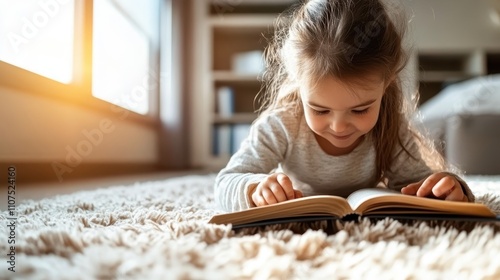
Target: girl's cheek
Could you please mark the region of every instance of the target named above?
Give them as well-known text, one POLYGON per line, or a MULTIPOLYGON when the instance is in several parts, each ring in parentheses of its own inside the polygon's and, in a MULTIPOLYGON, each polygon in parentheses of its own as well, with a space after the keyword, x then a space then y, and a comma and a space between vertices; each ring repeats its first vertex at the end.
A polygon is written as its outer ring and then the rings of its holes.
POLYGON ((328 123, 324 120, 310 115, 308 118, 307 122, 312 130, 318 132, 324 130, 328 125, 328 123))
POLYGON ((363 120, 363 126, 365 129, 366 130, 371 130, 376 124, 378 120, 378 114, 373 114, 369 116, 363 120))

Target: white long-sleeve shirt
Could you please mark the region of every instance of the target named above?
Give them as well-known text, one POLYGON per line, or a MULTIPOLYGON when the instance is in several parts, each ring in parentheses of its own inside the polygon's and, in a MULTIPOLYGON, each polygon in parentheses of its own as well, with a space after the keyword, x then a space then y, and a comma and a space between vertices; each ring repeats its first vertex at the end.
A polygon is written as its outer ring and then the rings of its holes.
MULTIPOLYGON (((257 184, 273 171, 277 169, 290 177, 294 188, 302 191, 305 196, 319 194, 326 194, 346 196, 358 189, 372 187, 376 185, 380 176, 376 173, 376 152, 370 134, 366 135, 361 143, 349 154, 338 156, 333 156, 325 153, 319 145, 314 135, 308 126, 303 115, 296 115, 286 110, 280 110, 262 116, 252 125, 249 136, 244 140, 239 150, 233 155, 225 168, 220 171, 216 178, 215 185, 215 198, 219 206, 226 211, 237 211, 249 208, 253 205, 248 194, 250 185, 257 184)), ((388 180, 388 187, 399 190, 408 184, 416 182, 434 173, 420 156, 417 144, 409 131, 402 133, 402 139, 406 148, 416 159, 409 156, 399 148, 395 152, 398 156, 394 161, 390 172, 384 175, 388 180)), ((460 180, 470 201, 474 200, 473 196, 465 182, 460 180)))

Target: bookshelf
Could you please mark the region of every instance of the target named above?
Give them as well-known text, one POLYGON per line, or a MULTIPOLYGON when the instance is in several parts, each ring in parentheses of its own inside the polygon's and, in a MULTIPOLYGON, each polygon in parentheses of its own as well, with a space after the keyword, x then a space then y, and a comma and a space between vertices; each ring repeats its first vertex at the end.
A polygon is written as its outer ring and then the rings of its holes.
POLYGON ((192 154, 191 161, 194 165, 216 170, 224 166, 228 162, 230 156, 238 146, 241 139, 257 116, 255 111, 260 107, 255 98, 261 88, 261 84, 258 78, 263 69, 262 54, 267 44, 267 39, 271 38, 273 30, 272 26, 277 16, 296 1, 290 0, 265 1, 261 0, 248 0, 230 1, 209 0, 205 1, 194 1, 193 9, 194 33, 192 39, 195 45, 193 61, 196 61, 193 73, 199 83, 192 84, 192 90, 197 99, 192 103, 193 119, 191 132, 192 144, 192 154), (228 89, 232 92, 231 97, 227 96, 228 89), (227 106, 231 107, 229 115, 227 106), (221 99, 220 92, 224 92, 221 99))

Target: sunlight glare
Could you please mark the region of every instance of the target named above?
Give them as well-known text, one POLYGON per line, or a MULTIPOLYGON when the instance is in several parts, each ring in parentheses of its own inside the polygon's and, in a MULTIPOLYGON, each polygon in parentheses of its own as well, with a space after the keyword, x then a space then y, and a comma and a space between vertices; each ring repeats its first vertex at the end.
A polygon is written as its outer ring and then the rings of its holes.
POLYGON ((92 90, 94 96, 138 113, 143 114, 148 114, 150 83, 151 75, 149 71, 149 40, 146 34, 133 24, 110 0, 94 1, 93 62, 92 90))
POLYGON ((51 0, 24 0, 20 1, 12 0, 0 0, 0 46, 0 60, 54 80, 64 83, 70 83, 73 78, 74 29, 74 0, 61 1, 51 0))

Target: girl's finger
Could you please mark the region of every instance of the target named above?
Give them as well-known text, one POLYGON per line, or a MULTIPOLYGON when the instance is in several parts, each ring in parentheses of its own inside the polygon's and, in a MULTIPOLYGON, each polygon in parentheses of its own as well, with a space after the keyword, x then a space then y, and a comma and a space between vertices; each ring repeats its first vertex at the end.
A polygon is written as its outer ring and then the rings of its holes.
POLYGON ((284 189, 283 188, 278 182, 274 182, 276 183, 270 185, 269 188, 273 194, 277 202, 280 202, 288 200, 287 196, 284 189))
POLYGON ((436 197, 439 198, 444 199, 455 189, 456 185, 458 182, 449 176, 446 176, 442 178, 433 186, 432 190, 432 194, 436 197))
POLYGON ((274 204, 278 202, 274 194, 268 187, 262 189, 262 196, 266 203, 267 204, 274 204))
POLYGON ((416 192, 416 196, 423 197, 432 197, 433 195, 432 189, 434 188, 434 187, 439 181, 443 176, 442 174, 438 173, 431 175, 425 179, 420 187, 416 192))
POLYGON ((288 176, 282 173, 279 173, 277 176, 277 180, 279 184, 280 184, 285 195, 286 197, 285 201, 286 200, 294 199, 295 198, 295 194, 292 183, 288 176))
POLYGON ((256 191, 252 195, 252 199, 256 207, 257 206, 261 206, 266 205, 265 201, 261 193, 256 191))
POLYGON ((294 190, 294 196, 295 198, 299 198, 303 197, 303 193, 302 192, 298 190, 294 190))
POLYGON ((468 201, 467 196, 465 196, 461 187, 462 186, 455 186, 455 187, 445 198, 445 200, 454 201, 468 201))
POLYGON ((410 184, 405 187, 402 188, 401 191, 402 194, 411 195, 416 195, 417 192, 421 185, 423 181, 418 181, 420 182, 410 184))

